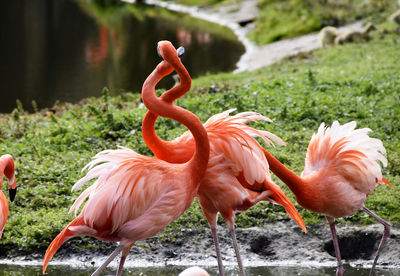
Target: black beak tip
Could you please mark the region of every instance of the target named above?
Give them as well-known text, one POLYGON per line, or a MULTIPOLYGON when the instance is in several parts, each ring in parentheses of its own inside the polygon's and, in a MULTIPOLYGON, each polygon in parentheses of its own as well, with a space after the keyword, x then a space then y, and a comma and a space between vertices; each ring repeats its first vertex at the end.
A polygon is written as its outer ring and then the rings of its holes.
POLYGON ((10 201, 13 202, 15 198, 17 192, 17 188, 13 189, 9 189, 9 193, 10 201))

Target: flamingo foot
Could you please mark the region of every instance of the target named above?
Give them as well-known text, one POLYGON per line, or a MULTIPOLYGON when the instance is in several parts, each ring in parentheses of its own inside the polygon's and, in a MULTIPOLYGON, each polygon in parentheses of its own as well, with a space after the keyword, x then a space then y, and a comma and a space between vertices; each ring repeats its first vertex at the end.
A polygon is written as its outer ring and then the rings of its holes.
POLYGON ((373 217, 380 223, 384 226, 384 232, 380 242, 378 248, 375 259, 374 260, 373 265, 370 271, 369 276, 372 276, 374 271, 380 254, 386 241, 390 234, 390 227, 391 227, 389 223, 378 216, 376 214, 365 207, 363 207, 363 210, 368 214, 373 217))
POLYGON ((120 260, 120 262, 118 270, 116 276, 121 276, 122 274, 123 268, 126 258, 126 256, 122 256, 120 260))
POLYGON ((337 237, 334 220, 334 218, 330 217, 326 217, 329 223, 331 231, 333 243, 338 266, 337 267, 336 276, 343 276, 344 270, 341 258, 340 250, 337 237))
POLYGON ((243 265, 240 254, 238 247, 237 242, 236 236, 234 228, 230 229, 229 229, 232 239, 235 252, 239 268, 240 274, 240 276, 246 276, 243 265))
POLYGON ((91 276, 98 276, 119 253, 124 249, 124 245, 122 244, 120 244, 107 259, 91 276))
POLYGON ((210 227, 211 229, 213 238, 216 251, 217 257, 218 266, 219 270, 219 274, 220 276, 224 276, 224 270, 222 262, 222 260, 219 243, 217 232, 215 227, 210 227))
POLYGON ((338 266, 336 272, 336 276, 343 276, 344 274, 344 269, 342 264, 338 264, 338 266))
POLYGON ((126 258, 130 251, 134 243, 130 243, 130 244, 125 245, 121 255, 121 257, 118 270, 116 276, 121 276, 122 274, 123 268, 126 258))

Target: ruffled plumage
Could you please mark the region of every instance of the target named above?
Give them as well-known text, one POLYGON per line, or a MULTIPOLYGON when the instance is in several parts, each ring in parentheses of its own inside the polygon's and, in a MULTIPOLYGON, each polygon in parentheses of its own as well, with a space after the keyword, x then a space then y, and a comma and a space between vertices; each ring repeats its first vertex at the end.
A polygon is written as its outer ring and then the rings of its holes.
MULTIPOLYGON (((274 146, 273 142, 282 145, 286 145, 279 137, 267 131, 258 130, 246 124, 250 122, 263 121, 272 122, 269 118, 254 112, 245 112, 230 116, 235 109, 231 109, 212 116, 204 123, 210 142, 210 157, 205 175, 200 184, 198 192, 198 198, 209 224, 213 227, 216 222, 217 213, 220 212, 230 228, 233 227, 234 211, 239 210, 245 210, 260 200, 266 200, 283 205, 290 216, 305 230, 303 221, 293 205, 276 184, 272 182, 268 163, 265 156, 263 148, 255 138, 259 137, 269 146, 274 146), (276 202, 271 198, 277 198, 276 202), (268 194, 272 197, 263 196, 268 194)), ((192 134, 187 131, 172 141, 168 150, 170 154, 162 156, 162 159, 172 163, 179 163, 186 162, 192 155, 195 147, 192 134)))
MULTIPOLYGON (((128 148, 121 147, 117 150, 106 150, 99 153, 92 160, 84 169, 88 169, 88 173, 73 186, 74 191, 92 179, 96 179, 94 183, 90 186, 79 196, 71 207, 70 212, 74 211, 75 215, 84 201, 88 198, 80 214, 88 226, 94 228, 101 228, 104 224, 109 223, 109 218, 111 218, 112 227, 109 231, 112 233, 121 227, 125 222, 136 219, 145 212, 149 210, 154 203, 167 194, 169 189, 179 191, 176 185, 160 185, 169 181, 172 176, 178 177, 179 168, 183 166, 179 164, 173 166, 166 162, 149 157, 140 155, 128 148)), ((160 230, 166 225, 161 225, 160 230)), ((183 189, 185 183, 181 183, 183 189)), ((185 210, 179 210, 180 213, 185 210)))
POLYGON ((342 176, 356 189, 368 195, 378 184, 382 184, 384 181, 382 177, 381 164, 384 168, 387 164, 387 160, 384 155, 386 152, 381 140, 369 137, 368 134, 371 130, 369 128, 355 129, 356 125, 355 121, 340 125, 336 120, 331 127, 325 127, 324 123, 321 124, 317 133, 313 135, 308 147, 307 152, 305 166, 302 176, 306 176, 323 168, 329 167, 335 170, 342 176))
MULTIPOLYGON (((286 144, 276 135, 264 130, 258 130, 246 124, 260 120, 270 122, 270 119, 255 112, 247 112, 239 113, 233 116, 229 114, 236 109, 231 109, 215 115, 214 115, 207 120, 204 124, 209 137, 210 145, 210 158, 223 154, 229 159, 237 176, 238 172, 244 172, 245 179, 251 184, 255 182, 262 183, 266 178, 270 180, 268 164, 264 154, 262 146, 253 138, 260 137, 267 145, 272 146, 274 142, 282 146, 286 144)), ((179 137, 174 140, 174 150, 179 159, 179 152, 193 152, 193 138, 190 132, 187 131, 179 137)), ((174 161, 184 162, 188 158, 181 154, 182 160, 167 160, 171 162, 174 161)), ((212 168, 209 164, 208 171, 212 168)))

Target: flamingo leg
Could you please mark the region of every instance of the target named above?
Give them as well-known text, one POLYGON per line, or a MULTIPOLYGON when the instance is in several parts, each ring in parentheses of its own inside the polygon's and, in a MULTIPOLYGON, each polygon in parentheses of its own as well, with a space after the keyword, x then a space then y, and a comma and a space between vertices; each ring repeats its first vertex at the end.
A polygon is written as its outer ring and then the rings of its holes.
POLYGON ((332 237, 333 242, 338 265, 337 269, 336 276, 343 276, 344 271, 342 262, 341 257, 340 250, 337 237, 334 220, 334 218, 326 217, 329 223, 331 231, 332 237))
POLYGON ((216 228, 214 227, 210 227, 211 229, 213 238, 216 251, 217 257, 218 266, 219 270, 219 274, 220 276, 224 276, 224 270, 222 262, 222 260, 219 243, 217 232, 216 228))
POLYGON ((118 270, 116 276, 121 276, 122 274, 123 268, 126 258, 130 251, 134 243, 132 243, 125 246, 122 252, 120 261, 118 270))
POLYGON ((125 245, 121 244, 112 252, 112 253, 102 265, 90 276, 98 276, 119 253, 124 249, 125 245))
POLYGON ((246 276, 243 266, 240 254, 238 247, 235 231, 233 226, 232 229, 229 229, 231 235, 234 248, 238 264, 241 276, 246 276))
POLYGON ((390 225, 389 223, 378 216, 376 214, 365 207, 363 207, 363 210, 368 214, 373 217, 380 223, 384 226, 384 232, 379 245, 378 248, 374 262, 369 275, 371 276, 372 275, 377 263, 379 256, 384 245, 386 241, 390 234, 390 225))

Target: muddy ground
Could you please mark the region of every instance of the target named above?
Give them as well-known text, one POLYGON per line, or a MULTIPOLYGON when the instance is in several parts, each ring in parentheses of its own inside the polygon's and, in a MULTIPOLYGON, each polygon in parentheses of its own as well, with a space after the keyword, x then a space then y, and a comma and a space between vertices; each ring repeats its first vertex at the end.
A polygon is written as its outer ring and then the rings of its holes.
MULTIPOLYGON (((299 227, 290 222, 278 222, 259 227, 236 229, 240 249, 245 266, 294 265, 335 266, 336 262, 329 226, 325 223, 308 226, 308 234, 303 233, 299 227)), ((184 265, 217 266, 214 246, 210 231, 207 227, 198 229, 181 229, 171 233, 165 233, 146 240, 137 242, 133 247, 126 263, 127 267, 138 267, 176 265, 184 265)), ((337 230, 343 259, 353 266, 367 266, 371 265, 383 231, 383 225, 355 226, 349 226, 342 224, 337 226, 337 230)), ((68 244, 73 241, 67 241, 59 251, 51 262, 54 265, 58 264, 76 266, 99 266, 116 246, 112 243, 103 243, 102 250, 94 252, 89 249, 81 253, 74 252, 68 244)), ((390 236, 379 260, 379 267, 400 267, 400 228, 392 227, 390 236)), ((218 229, 224 265, 229 266, 235 265, 236 261, 229 233, 225 227, 220 226, 218 229)), ((41 254, 13 258, 13 263, 20 264, 41 264, 41 254)), ((111 265, 116 266, 117 261, 111 265)))

